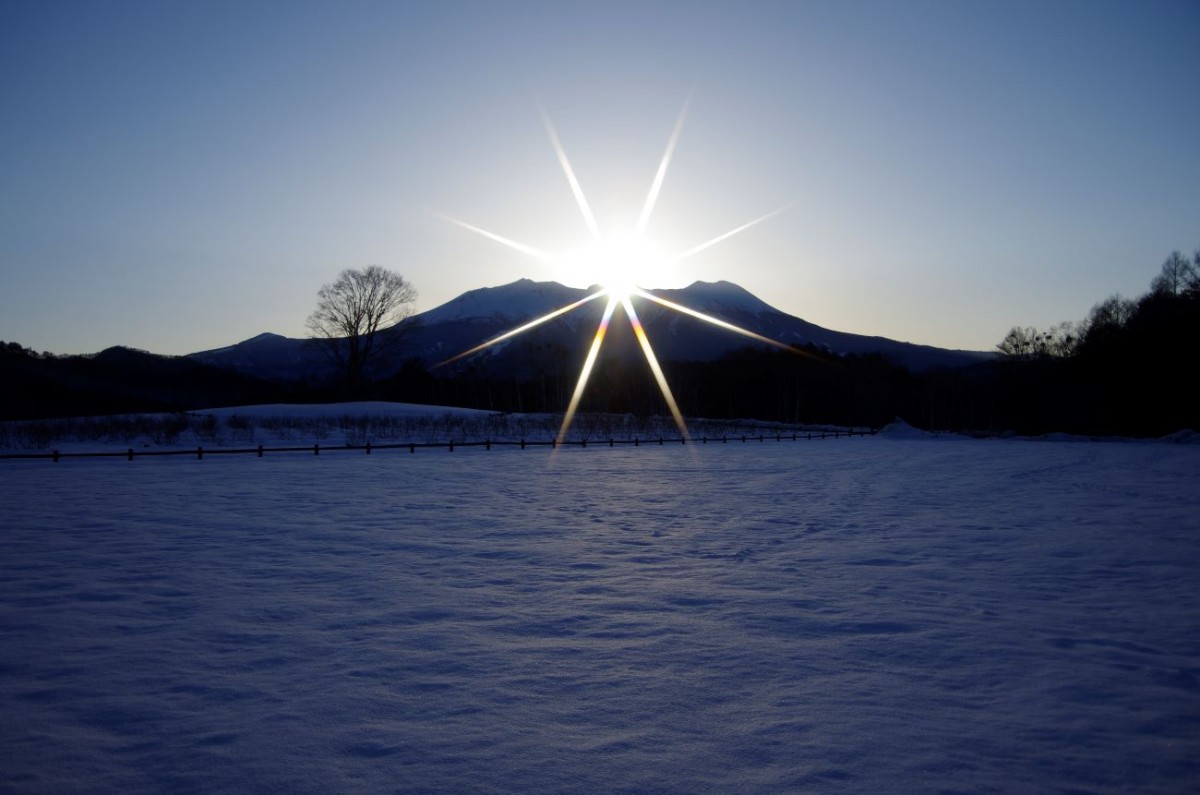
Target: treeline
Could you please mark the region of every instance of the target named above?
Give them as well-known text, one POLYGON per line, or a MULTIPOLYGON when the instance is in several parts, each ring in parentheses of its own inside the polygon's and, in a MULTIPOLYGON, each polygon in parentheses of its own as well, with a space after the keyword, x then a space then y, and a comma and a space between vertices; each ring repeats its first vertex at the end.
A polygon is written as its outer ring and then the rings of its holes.
POLYGON ((996 347, 1000 355, 998 386, 1006 395, 1006 405, 1014 427, 1024 430, 1059 430, 1156 436, 1183 428, 1200 428, 1200 391, 1197 387, 1197 346, 1200 342, 1200 250, 1190 259, 1176 251, 1167 257, 1147 293, 1133 300, 1116 295, 1098 303, 1082 321, 1061 323, 1048 329, 1014 327, 996 347))
POLYGON ((1173 336, 1185 331, 1188 318, 1194 319, 1196 302, 1200 300, 1200 249, 1190 260, 1176 250, 1165 260, 1158 275, 1153 279, 1148 293, 1134 301, 1115 295, 1094 306, 1086 319, 1077 322, 1067 321, 1043 330, 1030 327, 1014 327, 996 347, 1003 357, 1018 360, 1068 358, 1076 356, 1098 357, 1121 356, 1129 350, 1151 345, 1157 349, 1170 348, 1174 342, 1173 336))
MULTIPOLYGON (((890 365, 880 356, 834 358, 816 349, 797 349, 791 353, 747 348, 708 362, 662 362, 665 377, 683 415, 718 420, 761 420, 789 423, 879 427, 895 417, 891 381, 902 381, 908 371, 890 365)), ((395 378, 381 384, 373 396, 380 399, 479 408, 500 412, 559 413, 566 409, 583 363, 570 361, 564 367, 527 378, 502 378, 486 371, 448 375, 428 371, 414 359, 395 378)), ((635 356, 614 356, 601 359, 596 366, 580 404, 579 411, 642 417, 670 415, 668 406, 640 352, 635 356)))
POLYGON ((140 412, 171 412, 206 407, 308 399, 316 394, 308 388, 251 378, 233 371, 203 365, 183 357, 168 357, 123 347, 112 347, 96 354, 63 356, 36 352, 15 342, 0 342, 0 382, 10 386, 0 391, 0 420, 73 417, 140 412))

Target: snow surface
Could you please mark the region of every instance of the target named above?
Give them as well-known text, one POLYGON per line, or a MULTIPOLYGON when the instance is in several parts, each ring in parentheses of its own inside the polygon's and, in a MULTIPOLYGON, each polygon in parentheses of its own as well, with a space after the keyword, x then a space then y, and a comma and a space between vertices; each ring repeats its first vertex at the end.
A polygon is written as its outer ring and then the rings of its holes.
POLYGON ((1200 452, 1194 445, 908 439, 900 426, 879 437, 817 441, 537 450, 506 449, 248 457, 0 462, 0 790, 19 792, 1033 792, 1185 792, 1200 788, 1200 452))
POLYGON ((770 313, 784 314, 737 284, 722 280, 716 282, 697 281, 685 288, 677 289, 654 289, 650 292, 698 311, 720 314, 733 310, 756 314, 770 313))

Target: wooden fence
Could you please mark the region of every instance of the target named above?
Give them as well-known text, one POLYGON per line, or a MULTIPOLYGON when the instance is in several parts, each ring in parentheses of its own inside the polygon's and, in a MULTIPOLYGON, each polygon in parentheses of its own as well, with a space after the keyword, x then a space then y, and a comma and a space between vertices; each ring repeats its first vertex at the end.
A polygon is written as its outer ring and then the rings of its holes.
POLYGON ((530 447, 568 447, 663 446, 667 444, 719 444, 757 442, 808 441, 874 435, 878 430, 844 430, 764 434, 766 433, 715 437, 666 437, 622 439, 611 438, 600 440, 581 439, 558 442, 554 440, 488 440, 478 441, 416 442, 330 446, 323 446, 318 443, 301 446, 269 447, 260 444, 255 447, 225 448, 206 448, 199 446, 193 448, 162 450, 138 450, 130 447, 123 451, 83 452, 12 453, 0 454, 0 459, 47 459, 57 463, 62 459, 75 458, 123 458, 133 462, 134 458, 168 456, 195 456, 199 461, 208 456, 254 454, 261 458, 267 453, 307 453, 318 456, 323 452, 355 451, 369 455, 374 451, 407 450, 411 455, 418 449, 446 449, 452 453, 458 448, 471 448, 516 447, 523 449, 530 447))

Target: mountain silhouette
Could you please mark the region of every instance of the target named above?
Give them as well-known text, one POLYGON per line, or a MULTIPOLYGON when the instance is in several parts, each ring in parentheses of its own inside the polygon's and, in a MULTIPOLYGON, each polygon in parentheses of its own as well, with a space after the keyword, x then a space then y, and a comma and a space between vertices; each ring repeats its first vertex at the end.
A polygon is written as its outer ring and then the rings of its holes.
MULTIPOLYGON (((471 290, 440 306, 414 316, 385 332, 395 343, 378 365, 381 373, 394 369, 403 361, 416 358, 429 368, 525 323, 585 297, 596 289, 571 288, 557 283, 522 279, 508 284, 471 290)), ((726 281, 696 282, 684 288, 647 291, 660 297, 789 346, 814 346, 834 355, 877 353, 915 372, 966 366, 991 358, 991 353, 946 349, 826 329, 778 310, 738 285, 726 281)), ((581 359, 594 335, 605 301, 596 300, 513 338, 449 365, 453 369, 526 375, 554 359, 581 359)), ((270 379, 320 379, 329 376, 332 366, 309 341, 265 333, 228 347, 189 354, 192 360, 270 379)), ((765 343, 734 333, 636 296, 633 302, 659 359, 708 362, 745 347, 765 347, 765 343)), ((627 322, 617 317, 611 325, 605 353, 611 356, 637 353, 627 322)))

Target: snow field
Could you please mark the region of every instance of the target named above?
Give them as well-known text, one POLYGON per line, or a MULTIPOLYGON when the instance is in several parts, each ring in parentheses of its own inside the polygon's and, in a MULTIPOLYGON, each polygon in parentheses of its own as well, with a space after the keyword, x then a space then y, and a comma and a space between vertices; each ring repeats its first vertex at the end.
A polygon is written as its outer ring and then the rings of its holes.
POLYGON ((19 792, 748 792, 975 791, 1168 792, 1194 790, 1200 781, 1200 493, 1200 452, 1192 445, 979 441, 880 437, 817 442, 595 449, 396 452, 363 456, 5 462, 0 487, 0 789, 19 792))

